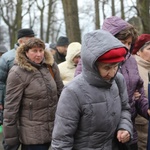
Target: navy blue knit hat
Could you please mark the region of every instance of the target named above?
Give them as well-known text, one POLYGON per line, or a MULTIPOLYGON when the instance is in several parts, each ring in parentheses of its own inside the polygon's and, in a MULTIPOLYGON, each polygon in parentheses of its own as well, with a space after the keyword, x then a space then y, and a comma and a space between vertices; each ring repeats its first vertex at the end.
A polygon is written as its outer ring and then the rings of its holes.
POLYGON ((34 37, 35 35, 34 31, 32 29, 28 28, 26 28, 18 30, 18 34, 17 39, 19 39, 23 37, 34 37))

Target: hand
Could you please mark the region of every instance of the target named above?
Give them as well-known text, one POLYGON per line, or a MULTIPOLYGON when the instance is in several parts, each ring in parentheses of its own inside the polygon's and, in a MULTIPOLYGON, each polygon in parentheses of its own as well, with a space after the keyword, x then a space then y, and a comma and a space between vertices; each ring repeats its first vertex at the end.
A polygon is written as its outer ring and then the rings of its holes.
POLYGON ((135 100, 138 100, 139 99, 141 95, 138 91, 137 89, 134 93, 134 95, 133 95, 135 100))
POLYGON ((117 134, 117 138, 119 142, 124 143, 128 142, 130 139, 130 133, 126 130, 118 130, 117 134))

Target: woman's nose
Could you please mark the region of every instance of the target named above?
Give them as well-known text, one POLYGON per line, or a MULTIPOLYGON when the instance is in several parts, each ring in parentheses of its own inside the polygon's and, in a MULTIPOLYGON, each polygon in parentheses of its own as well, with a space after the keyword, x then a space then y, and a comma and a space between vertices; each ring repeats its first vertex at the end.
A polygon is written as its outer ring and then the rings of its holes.
POLYGON ((112 68, 109 72, 109 75, 111 78, 115 76, 116 73, 116 69, 112 68))

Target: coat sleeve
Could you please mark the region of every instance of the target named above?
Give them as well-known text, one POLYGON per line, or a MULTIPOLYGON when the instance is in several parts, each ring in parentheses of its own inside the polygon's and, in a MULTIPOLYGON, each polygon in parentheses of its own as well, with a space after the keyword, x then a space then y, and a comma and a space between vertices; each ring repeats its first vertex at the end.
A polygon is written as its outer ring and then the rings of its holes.
POLYGON ((119 89, 121 101, 122 109, 122 111, 119 125, 118 126, 118 130, 121 129, 127 130, 130 134, 132 139, 133 135, 133 126, 131 118, 131 113, 130 108, 131 110, 129 103, 127 90, 126 83, 123 76, 119 73, 118 72, 119 77, 116 81, 119 89))
POLYGON ((6 61, 5 57, 2 56, 0 59, 0 104, 3 104, 4 102, 5 93, 6 83, 8 73, 9 69, 9 66, 7 62, 6 61))
POLYGON ((140 77, 139 84, 137 85, 137 89, 141 95, 139 99, 137 100, 135 100, 135 106, 138 113, 140 115, 147 119, 149 119, 148 112, 147 114, 148 106, 148 99, 146 97, 143 84, 143 81, 140 77))
POLYGON ((4 138, 7 145, 17 145, 19 142, 18 132, 17 123, 19 114, 19 110, 21 103, 23 93, 24 89, 24 87, 23 85, 24 81, 21 81, 21 79, 19 75, 12 69, 14 68, 12 68, 9 73, 7 80, 6 96, 4 108, 4 115, 3 130, 4 138))
POLYGON ((57 86, 58 96, 59 97, 61 93, 64 86, 64 85, 60 76, 60 72, 58 67, 56 63, 55 62, 52 68, 54 72, 54 78, 57 86))
POLYGON ((76 94, 71 90, 67 88, 63 88, 65 89, 63 90, 59 100, 56 113, 54 127, 52 137, 52 150, 72 150, 74 142, 74 135, 77 129, 79 118, 80 120, 80 109, 78 100, 76 94))

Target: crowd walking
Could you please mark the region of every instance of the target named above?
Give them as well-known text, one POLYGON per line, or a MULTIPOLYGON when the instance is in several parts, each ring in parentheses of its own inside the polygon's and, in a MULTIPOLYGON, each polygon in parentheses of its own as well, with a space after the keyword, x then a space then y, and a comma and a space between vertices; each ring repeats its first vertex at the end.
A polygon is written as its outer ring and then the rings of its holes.
POLYGON ((5 46, 0 45, 0 122, 3 128, 2 144, 4 150, 49 150, 85 150, 89 149, 94 150, 146 150, 148 133, 148 123, 150 112, 148 102, 148 86, 150 70, 150 34, 146 33, 140 35, 134 26, 117 16, 112 16, 104 19, 101 29, 94 30, 86 33, 83 37, 82 42, 72 41, 66 36, 60 36, 55 43, 46 43, 35 35, 33 30, 29 28, 25 28, 17 30, 17 42, 12 50, 7 50, 5 46))

